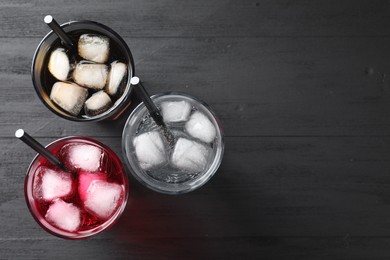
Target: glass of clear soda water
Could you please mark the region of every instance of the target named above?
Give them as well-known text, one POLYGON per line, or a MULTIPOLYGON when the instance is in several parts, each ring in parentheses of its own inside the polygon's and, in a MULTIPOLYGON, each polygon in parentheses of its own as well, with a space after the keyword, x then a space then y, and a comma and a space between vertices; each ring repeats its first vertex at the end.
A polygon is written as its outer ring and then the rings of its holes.
POLYGON ((122 148, 126 164, 133 176, 144 185, 155 191, 168 194, 180 194, 190 192, 204 185, 216 172, 222 160, 224 149, 223 134, 221 125, 215 114, 208 105, 194 97, 187 94, 175 92, 169 92, 156 95, 151 98, 160 111, 166 126, 175 138, 174 143, 168 141, 160 127, 154 122, 143 102, 137 106, 129 117, 125 125, 122 136, 122 148))

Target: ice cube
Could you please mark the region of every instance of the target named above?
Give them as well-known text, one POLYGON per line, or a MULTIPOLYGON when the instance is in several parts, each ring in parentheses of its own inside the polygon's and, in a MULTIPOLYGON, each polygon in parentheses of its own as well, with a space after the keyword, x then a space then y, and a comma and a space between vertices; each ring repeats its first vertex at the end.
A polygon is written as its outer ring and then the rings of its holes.
POLYGON ((50 201, 54 199, 66 196, 70 194, 72 190, 72 181, 73 183, 72 177, 70 173, 59 170, 54 170, 44 166, 42 166, 37 169, 37 174, 34 180, 34 196, 39 199, 42 198, 43 200, 50 201))
POLYGON ((81 63, 77 64, 73 72, 73 78, 76 83, 80 85, 85 87, 99 90, 103 89, 106 83, 108 73, 108 69, 106 65, 102 64, 96 64, 92 63, 80 62, 81 63))
POLYGON ((167 161, 165 149, 160 133, 156 131, 144 133, 134 138, 133 143, 135 150, 136 155, 139 161, 140 167, 145 170, 153 168, 162 164, 167 161))
POLYGON ((171 160, 172 165, 180 169, 186 170, 192 172, 200 172, 206 169, 208 154, 208 149, 202 145, 194 141, 189 140, 184 138, 179 138, 176 143, 174 149, 171 160))
POLYGON ((74 169, 75 170, 79 169, 91 172, 95 172, 102 168, 101 166, 105 157, 104 151, 98 147, 88 144, 74 143, 64 145, 61 149, 60 153, 66 166, 70 169, 74 169))
POLYGON ((107 61, 109 54, 109 38, 106 37, 101 35, 89 34, 84 34, 80 36, 78 43, 78 49, 79 55, 85 59, 99 63, 104 63, 107 61))
POLYGON ((80 219, 80 209, 71 203, 67 203, 60 199, 56 199, 50 206, 47 211, 45 218, 51 223, 61 229, 72 232, 77 230, 80 225, 81 220, 80 219))
POLYGON ((211 142, 215 139, 216 135, 216 131, 215 127, 209 119, 202 113, 198 111, 195 111, 191 116, 188 122, 186 123, 185 128, 188 133, 192 136, 202 141, 207 143, 211 142))
POLYGON ((58 48, 52 52, 49 59, 48 68, 50 72, 53 76, 59 80, 64 81, 68 78, 68 76, 70 69, 70 64, 69 59, 64 49, 62 48, 58 48))
POLYGON ((95 93, 89 98, 86 100, 84 108, 85 110, 86 115, 90 116, 94 116, 102 113, 109 109, 111 107, 112 103, 111 99, 108 94, 102 90, 95 93))
POLYGON ((123 80, 124 79, 126 74, 127 74, 127 65, 121 62, 116 61, 112 63, 111 64, 111 69, 109 73, 108 80, 106 88, 107 93, 110 95, 116 95, 118 91, 120 84, 123 80))
POLYGON ((87 89, 81 87, 73 83, 56 82, 51 89, 50 98, 52 100, 59 106, 66 111, 75 116, 79 114, 83 106, 85 101, 88 94, 87 89))
POLYGON ((168 123, 171 122, 179 122, 188 120, 189 115, 191 111, 191 105, 187 102, 183 100, 183 101, 162 102, 161 106, 161 110, 164 121, 168 123))
POLYGON ((84 201, 87 199, 87 192, 90 185, 93 181, 100 180, 104 181, 107 179, 107 175, 105 173, 99 172, 94 173, 86 172, 81 172, 79 173, 78 184, 78 192, 81 200, 84 201))
POLYGON ((84 203, 85 208, 89 211, 95 214, 102 219, 106 219, 111 216, 118 207, 124 191, 123 187, 121 185, 100 180, 93 180, 89 186, 86 196, 87 197, 84 203))

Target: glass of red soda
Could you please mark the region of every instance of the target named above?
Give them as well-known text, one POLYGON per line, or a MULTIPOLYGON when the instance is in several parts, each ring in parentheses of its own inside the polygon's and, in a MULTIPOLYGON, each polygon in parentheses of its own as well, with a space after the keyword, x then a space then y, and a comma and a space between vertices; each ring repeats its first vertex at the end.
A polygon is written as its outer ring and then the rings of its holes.
POLYGON ((37 222, 48 232, 59 237, 67 239, 81 239, 93 236, 107 229, 115 223, 125 208, 128 196, 128 181, 120 159, 111 149, 96 140, 86 137, 64 137, 45 146, 62 161, 65 167, 61 169, 53 165, 40 155, 36 156, 30 165, 25 180, 25 198, 30 211, 37 222))

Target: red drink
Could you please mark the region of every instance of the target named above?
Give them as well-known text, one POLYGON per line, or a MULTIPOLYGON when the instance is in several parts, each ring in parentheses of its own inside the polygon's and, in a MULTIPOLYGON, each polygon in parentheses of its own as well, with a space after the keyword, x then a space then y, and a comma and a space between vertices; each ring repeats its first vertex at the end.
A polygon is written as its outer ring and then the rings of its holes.
POLYGON ((104 145, 92 139, 84 137, 68 137, 55 141, 46 147, 59 158, 65 165, 67 170, 62 170, 54 166, 41 156, 37 155, 29 167, 25 182, 25 195, 28 207, 36 220, 46 231, 59 237, 71 239, 79 239, 92 236, 110 227, 119 217, 123 211, 127 201, 128 191, 128 185, 121 161, 113 151, 104 145))

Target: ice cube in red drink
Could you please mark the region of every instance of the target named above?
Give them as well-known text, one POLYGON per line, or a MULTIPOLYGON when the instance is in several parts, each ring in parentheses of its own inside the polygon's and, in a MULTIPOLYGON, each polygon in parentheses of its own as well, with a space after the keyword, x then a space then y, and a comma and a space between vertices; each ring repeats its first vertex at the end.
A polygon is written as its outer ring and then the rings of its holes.
POLYGON ((93 173, 80 171, 78 181, 78 190, 79 196, 82 201, 85 201, 87 198, 87 192, 90 185, 93 181, 100 180, 104 180, 104 182, 107 178, 107 176, 105 173, 99 172, 93 173))
POLYGON ((60 199, 55 199, 48 209, 45 218, 54 225, 64 230, 69 231, 76 231, 80 225, 80 209, 71 203, 67 203, 60 199))
POLYGON ((95 172, 101 170, 102 170, 102 165, 106 156, 103 150, 96 146, 88 144, 72 143, 73 144, 68 144, 62 147, 60 152, 62 159, 65 164, 69 169, 78 170, 78 169, 91 172, 95 172))
POLYGON ((118 184, 104 181, 100 180, 95 180, 90 183, 87 191, 86 196, 84 203, 85 208, 90 212, 96 215, 101 219, 105 219, 109 218, 112 214, 118 207, 120 203, 123 198, 123 187, 118 184))
POLYGON ((37 174, 34 180, 34 197, 37 199, 42 199, 46 201, 52 201, 53 199, 65 197, 70 195, 72 191, 73 181, 72 174, 58 169, 57 170, 51 169, 45 166, 42 166, 37 169, 37 174))

